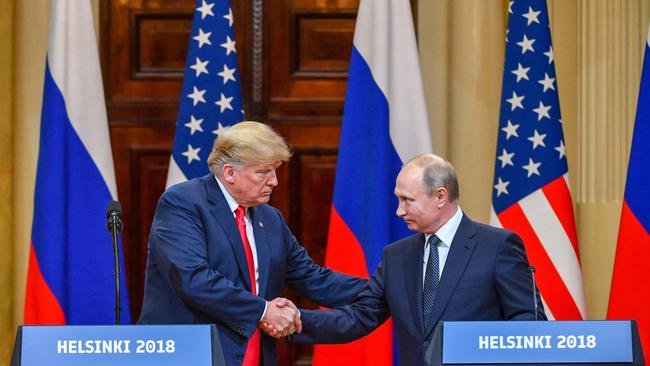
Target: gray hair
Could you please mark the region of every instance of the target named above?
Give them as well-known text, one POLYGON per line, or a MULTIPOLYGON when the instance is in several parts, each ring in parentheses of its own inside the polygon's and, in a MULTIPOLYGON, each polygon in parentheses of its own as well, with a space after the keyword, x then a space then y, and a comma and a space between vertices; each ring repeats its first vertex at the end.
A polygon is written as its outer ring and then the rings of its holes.
POLYGON ((459 198, 459 183, 453 166, 441 157, 434 154, 422 154, 406 162, 405 164, 413 164, 423 169, 422 181, 425 191, 431 194, 437 189, 443 187, 448 191, 449 202, 457 202, 459 198))
POLYGON ((292 155, 284 139, 277 132, 267 125, 259 122, 251 121, 244 121, 232 126, 225 128, 219 135, 215 141, 211 152, 208 158, 208 165, 213 174, 218 174, 225 164, 229 164, 240 168, 248 165, 280 161, 285 162, 289 160, 292 155))

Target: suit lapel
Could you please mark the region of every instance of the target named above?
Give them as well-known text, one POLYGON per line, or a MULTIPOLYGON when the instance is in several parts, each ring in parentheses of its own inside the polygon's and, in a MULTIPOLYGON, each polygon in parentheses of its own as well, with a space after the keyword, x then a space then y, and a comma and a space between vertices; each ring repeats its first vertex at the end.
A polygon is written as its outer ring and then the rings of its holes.
POLYGON ((270 259, 267 236, 260 215, 256 215, 256 209, 252 208, 250 209, 250 220, 253 227, 257 257, 259 276, 259 283, 258 296, 263 296, 268 284, 267 283, 269 276, 270 259))
POLYGON ((423 276, 422 271, 424 240, 424 234, 414 236, 403 257, 404 270, 406 283, 405 284, 406 296, 409 301, 414 319, 414 324, 423 324, 422 313, 422 292, 423 276))
POLYGON ((235 255, 235 259, 239 269, 241 276, 245 282, 249 291, 251 287, 246 256, 240 234, 235 221, 234 216, 214 176, 211 174, 203 178, 206 185, 207 197, 208 201, 213 204, 211 212, 225 233, 228 241, 235 255))
POLYGON ((464 214, 461 222, 455 235, 444 267, 432 311, 429 328, 425 330, 425 339, 429 335, 438 322, 450 299, 461 277, 464 272, 476 245, 476 231, 472 221, 464 214))

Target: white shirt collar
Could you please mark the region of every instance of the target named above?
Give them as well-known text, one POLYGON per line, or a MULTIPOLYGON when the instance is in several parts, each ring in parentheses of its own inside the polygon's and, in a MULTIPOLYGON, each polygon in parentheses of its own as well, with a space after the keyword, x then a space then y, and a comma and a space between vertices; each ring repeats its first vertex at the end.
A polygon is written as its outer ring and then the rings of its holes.
MULTIPOLYGON (((441 241, 440 246, 450 246, 457 231, 463 216, 463 213, 460 207, 458 207, 456 212, 435 234, 441 241)), ((425 243, 428 243, 428 239, 433 234, 425 234, 425 243)))
MULTIPOLYGON (((228 204, 231 211, 232 212, 233 212, 240 206, 239 204, 232 196, 227 190, 223 184, 216 175, 214 177, 218 184, 228 204)), ((247 209, 246 212, 248 211, 247 209)))

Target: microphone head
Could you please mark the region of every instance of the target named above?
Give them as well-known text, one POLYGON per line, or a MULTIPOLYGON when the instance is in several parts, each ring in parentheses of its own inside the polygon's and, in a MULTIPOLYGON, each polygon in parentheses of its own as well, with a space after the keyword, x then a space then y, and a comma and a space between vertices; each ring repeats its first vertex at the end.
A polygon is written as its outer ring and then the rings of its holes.
POLYGON ((110 201, 107 206, 106 213, 107 217, 111 216, 112 214, 116 213, 119 218, 121 215, 121 206, 119 202, 117 201, 110 201))

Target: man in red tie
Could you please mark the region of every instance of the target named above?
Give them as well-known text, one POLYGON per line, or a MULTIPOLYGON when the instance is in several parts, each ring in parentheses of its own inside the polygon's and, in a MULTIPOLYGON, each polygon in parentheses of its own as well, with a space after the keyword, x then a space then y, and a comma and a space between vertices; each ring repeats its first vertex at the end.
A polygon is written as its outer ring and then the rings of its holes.
POLYGON ((139 324, 173 323, 216 323, 227 365, 264 366, 277 365, 276 340, 259 330, 259 322, 271 323, 282 336, 301 331, 301 324, 298 311, 290 301, 280 297, 286 286, 314 302, 330 307, 340 306, 351 302, 365 286, 365 280, 341 274, 315 264, 288 228, 280 212, 268 204, 273 188, 278 184, 276 169, 292 155, 283 138, 265 124, 254 122, 241 122, 220 133, 208 160, 211 174, 170 187, 160 198, 150 233, 144 302, 139 324))

